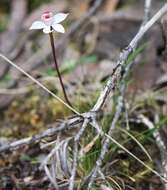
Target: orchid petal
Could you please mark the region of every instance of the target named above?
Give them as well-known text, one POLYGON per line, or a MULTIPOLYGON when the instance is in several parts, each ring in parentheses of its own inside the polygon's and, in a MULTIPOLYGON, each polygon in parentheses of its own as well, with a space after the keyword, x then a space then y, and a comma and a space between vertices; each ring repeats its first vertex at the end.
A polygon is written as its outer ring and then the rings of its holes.
POLYGON ((54 17, 54 24, 57 24, 61 22, 66 19, 66 18, 68 15, 69 14, 59 13, 55 15, 54 15, 53 19, 54 17))
POLYGON ((47 34, 51 32, 52 32, 50 26, 46 26, 43 30, 43 32, 47 34))
POLYGON ((53 24, 52 26, 54 30, 61 33, 65 33, 65 31, 64 27, 60 24, 53 24))
POLYGON ((46 27, 46 25, 41 21, 36 21, 34 22, 33 22, 30 28, 30 30, 35 29, 42 29, 46 27))

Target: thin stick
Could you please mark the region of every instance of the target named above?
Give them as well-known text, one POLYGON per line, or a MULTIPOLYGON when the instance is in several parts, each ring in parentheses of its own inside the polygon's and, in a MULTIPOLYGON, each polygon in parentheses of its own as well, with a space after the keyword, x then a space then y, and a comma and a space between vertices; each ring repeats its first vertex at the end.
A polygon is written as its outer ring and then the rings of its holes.
POLYGON ((59 69, 56 56, 55 50, 54 39, 52 31, 50 34, 49 32, 51 46, 52 50, 52 52, 54 60, 55 66, 59 80, 63 91, 64 97, 67 103, 72 107, 72 106, 69 100, 68 101, 68 96, 67 96, 63 82, 59 69))
POLYGON ((74 118, 68 119, 65 123, 65 121, 58 126, 54 126, 38 134, 31 137, 24 138, 13 142, 2 146, 0 146, 0 153, 8 150, 12 150, 20 147, 25 145, 29 145, 34 143, 38 143, 43 139, 48 137, 52 137, 60 133, 61 132, 69 130, 78 128, 79 127, 78 123, 79 124, 83 122, 83 118, 81 117, 76 117, 74 118))

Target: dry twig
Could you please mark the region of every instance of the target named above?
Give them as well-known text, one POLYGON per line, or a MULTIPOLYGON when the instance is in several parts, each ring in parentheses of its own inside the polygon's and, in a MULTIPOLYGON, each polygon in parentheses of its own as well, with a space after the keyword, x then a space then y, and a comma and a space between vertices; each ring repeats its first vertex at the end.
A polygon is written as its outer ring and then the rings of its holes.
POLYGON ((147 23, 151 15, 151 8, 152 0, 145 0, 145 4, 144 11, 145 12, 144 15, 143 21, 143 25, 147 23))
MULTIPOLYGON (((156 129, 153 134, 154 137, 157 145, 160 151, 161 155, 162 163, 162 167, 163 175, 166 179, 167 177, 167 149, 162 138, 160 134, 156 129)), ((143 123, 150 129, 152 130, 156 128, 155 127, 153 123, 146 117, 143 115, 139 115, 139 117, 138 117, 141 121, 143 123)))

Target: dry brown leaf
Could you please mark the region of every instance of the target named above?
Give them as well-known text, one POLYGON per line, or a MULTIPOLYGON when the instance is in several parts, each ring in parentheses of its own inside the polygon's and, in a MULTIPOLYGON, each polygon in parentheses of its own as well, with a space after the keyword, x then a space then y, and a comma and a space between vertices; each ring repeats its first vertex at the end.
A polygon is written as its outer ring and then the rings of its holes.
POLYGON ((80 154, 83 155, 90 151, 91 149, 92 148, 99 137, 99 135, 96 135, 90 143, 85 146, 85 147, 81 149, 80 154))

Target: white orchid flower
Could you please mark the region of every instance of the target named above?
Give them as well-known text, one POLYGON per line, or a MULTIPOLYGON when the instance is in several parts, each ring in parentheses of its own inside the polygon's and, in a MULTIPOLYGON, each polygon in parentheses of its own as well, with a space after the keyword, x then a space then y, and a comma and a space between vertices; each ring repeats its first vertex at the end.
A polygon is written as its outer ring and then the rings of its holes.
POLYGON ((49 11, 47 11, 42 14, 41 19, 42 20, 33 22, 30 28, 30 30, 35 29, 43 29, 43 32, 48 34, 49 33, 53 32, 54 31, 62 33, 66 32, 65 31, 64 27, 59 23, 63 21, 64 21, 68 15, 68 14, 63 13, 59 13, 55 15, 53 15, 53 13, 49 11))

